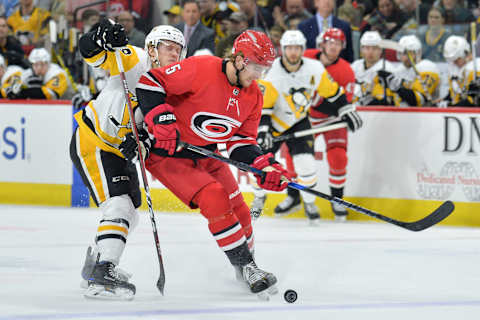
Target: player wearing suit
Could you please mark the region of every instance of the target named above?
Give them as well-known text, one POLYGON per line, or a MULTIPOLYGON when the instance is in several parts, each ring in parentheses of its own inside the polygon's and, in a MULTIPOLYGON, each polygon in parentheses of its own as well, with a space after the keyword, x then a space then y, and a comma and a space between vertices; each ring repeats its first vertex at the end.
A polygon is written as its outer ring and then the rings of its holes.
POLYGON ((255 81, 270 67, 275 56, 273 45, 264 33, 248 30, 238 36, 233 45, 233 55, 228 61, 212 56, 195 56, 163 68, 152 70, 142 76, 136 90, 142 112, 150 134, 155 138, 150 156, 146 162, 146 168, 184 203, 192 208, 199 208, 201 213, 208 221, 209 230, 236 270, 238 279, 247 283, 253 293, 264 295, 275 292, 276 276, 255 266, 253 254, 253 233, 249 209, 229 168, 225 163, 180 148, 179 140, 211 150, 217 150, 217 143, 226 143, 229 158, 249 164, 258 169, 267 171, 264 177, 257 176, 259 185, 270 190, 283 190, 288 183, 281 178, 289 175, 273 158, 272 154, 263 154, 256 142, 257 130, 261 115, 262 95, 255 81))

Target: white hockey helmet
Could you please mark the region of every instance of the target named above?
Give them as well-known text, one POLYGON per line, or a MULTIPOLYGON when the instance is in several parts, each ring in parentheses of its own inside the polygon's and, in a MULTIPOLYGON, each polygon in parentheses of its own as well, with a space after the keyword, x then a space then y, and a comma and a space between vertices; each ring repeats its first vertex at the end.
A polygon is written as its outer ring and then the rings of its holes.
POLYGON ((6 62, 3 56, 4 55, 0 55, 0 67, 6 68, 6 62))
POLYGON ((382 39, 378 31, 366 31, 362 36, 360 39, 360 46, 379 46, 382 39))
POLYGON ((171 41, 178 44, 182 47, 182 51, 180 56, 180 60, 186 57, 186 45, 184 36, 182 32, 178 29, 172 26, 168 25, 160 25, 155 27, 154 27, 146 37, 145 40, 145 50, 148 51, 148 47, 151 46, 157 48, 158 44, 163 40, 171 41))
POLYGON ((463 58, 467 56, 470 52, 470 46, 464 37, 459 36, 455 35, 451 35, 453 36, 448 37, 444 44, 443 53, 444 58, 448 61, 452 63, 459 58, 463 58))
POLYGON ((302 32, 298 30, 288 30, 283 33, 283 34, 280 40, 280 44, 282 49, 282 53, 284 51, 286 46, 292 46, 296 45, 298 46, 302 46, 303 50, 307 49, 306 48, 306 39, 302 32))
POLYGON ((28 58, 29 62, 33 64, 39 62, 46 62, 50 63, 51 61, 51 56, 49 52, 44 48, 34 48, 30 53, 28 58))
POLYGON ((414 35, 405 35, 407 36, 404 36, 399 40, 399 44, 403 50, 403 52, 396 52, 398 53, 396 54, 401 53, 405 54, 407 51, 416 53, 415 54, 415 59, 417 63, 421 60, 422 50, 422 45, 419 39, 414 35))

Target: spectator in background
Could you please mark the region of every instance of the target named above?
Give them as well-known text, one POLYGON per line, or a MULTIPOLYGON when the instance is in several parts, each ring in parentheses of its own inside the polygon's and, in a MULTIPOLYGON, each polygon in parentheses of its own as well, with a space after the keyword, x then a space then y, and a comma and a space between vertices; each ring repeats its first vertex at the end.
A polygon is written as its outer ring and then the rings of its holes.
POLYGON ((431 6, 432 5, 425 1, 413 0, 398 0, 398 5, 405 16, 406 14, 407 22, 403 25, 410 29, 416 29, 419 24, 426 24, 427 20, 428 12, 431 6))
POLYGON ((19 1, 17 0, 1 0, 0 3, 0 16, 4 16, 8 18, 12 13, 18 9, 19 5, 19 1))
POLYGON ((314 0, 317 11, 313 17, 302 22, 298 25, 298 29, 303 33, 307 40, 307 48, 316 48, 316 37, 327 29, 333 27, 341 29, 345 35, 347 42, 346 48, 342 50, 341 57, 349 62, 353 62, 353 52, 351 28, 348 23, 338 18, 333 15, 334 6, 335 6, 334 0, 314 0))
POLYGON ((23 68, 28 68, 28 63, 25 59, 25 55, 21 45, 19 41, 15 37, 8 35, 9 31, 6 18, 4 17, 0 17, 0 53, 4 56, 6 65, 9 66, 13 65, 17 65, 23 68))
POLYGON ((7 67, 4 57, 0 54, 0 74, 1 84, 0 92, 1 98, 9 98, 14 97, 15 90, 17 93, 20 91, 21 83, 21 76, 23 69, 16 65, 12 65, 7 67))
POLYGON ((51 62, 51 57, 48 51, 44 48, 36 48, 31 51, 28 59, 33 66, 22 73, 21 78, 22 87, 20 91, 15 94, 15 98, 24 99, 28 98, 35 99, 60 99, 68 89, 68 84, 66 72, 56 64, 51 62))
POLYGON ((237 11, 230 14, 230 15, 227 19, 227 35, 217 43, 215 55, 219 57, 225 57, 225 58, 230 56, 234 41, 237 37, 239 35, 248 28, 248 19, 246 15, 241 11, 237 11))
POLYGON ((432 7, 428 14, 428 28, 423 32, 419 34, 419 38, 422 43, 422 58, 430 60, 434 62, 445 62, 443 55, 443 47, 446 40, 451 34, 446 29, 444 25, 445 19, 445 13, 443 9, 438 7, 432 7))
POLYGON ((197 0, 200 6, 201 22, 207 27, 211 28, 215 33, 215 40, 217 44, 218 41, 226 36, 226 32, 223 28, 222 21, 230 16, 232 12, 239 11, 237 7, 230 3, 224 3, 225 5, 221 7, 217 4, 216 0, 197 0))
POLYGON ((383 39, 391 39, 394 34, 398 31, 407 20, 406 14, 399 9, 394 0, 378 0, 378 7, 369 15, 365 16, 360 29, 361 29, 362 33, 366 31, 375 31, 379 32, 383 39))
POLYGON ((297 25, 302 21, 312 17, 312 14, 305 9, 304 5, 303 0, 285 0, 285 13, 280 8, 280 6, 276 6, 273 10, 273 15, 275 23, 280 26, 284 29, 295 30, 297 25), (298 23, 292 22, 291 21, 293 18, 298 19, 298 23), (287 25, 287 21, 289 21, 291 25, 287 25), (294 24, 295 27, 291 26, 294 24))
MULTIPOLYGON (((284 29, 279 25, 275 24, 270 30, 270 37, 273 45, 274 45, 276 52, 276 57, 280 57, 282 54, 281 46, 280 44, 280 40, 283 34, 286 30, 284 29)), ((297 30, 295 29, 289 29, 292 30, 297 30)))
POLYGON ((124 27, 127 34, 129 44, 138 47, 143 48, 145 43, 145 34, 141 31, 135 28, 134 17, 129 11, 123 11, 118 14, 117 19, 117 23, 121 24, 124 27))
POLYGON ((475 20, 475 19, 471 11, 463 7, 455 0, 441 0, 441 6, 445 11, 445 24, 463 24, 468 23, 475 20))
POLYGON ((43 46, 45 39, 48 35, 48 22, 51 18, 50 12, 35 6, 33 0, 20 0, 20 8, 11 15, 7 20, 7 22, 14 34, 20 41, 22 45, 43 46))
POLYGON ((172 26, 180 24, 182 22, 181 7, 178 5, 173 5, 172 7, 167 10, 163 11, 163 13, 167 18, 167 24, 172 26))
POLYGON ((82 12, 81 19, 83 27, 83 32, 85 33, 89 31, 91 27, 100 21, 100 14, 98 10, 94 9, 87 9, 82 12))
POLYGON ((185 38, 185 42, 187 43, 187 58, 193 55, 197 50, 204 49, 208 49, 213 54, 215 51, 215 42, 214 40, 215 34, 213 30, 203 25, 200 21, 200 8, 198 2, 194 0, 186 0, 183 2, 182 15, 184 22, 183 22, 176 26, 183 34, 185 38))
POLYGON ((264 31, 268 31, 274 24, 274 20, 270 10, 269 10, 264 7, 257 6, 255 0, 236 0, 239 6, 241 11, 247 15, 249 24, 249 28, 260 29, 264 31))

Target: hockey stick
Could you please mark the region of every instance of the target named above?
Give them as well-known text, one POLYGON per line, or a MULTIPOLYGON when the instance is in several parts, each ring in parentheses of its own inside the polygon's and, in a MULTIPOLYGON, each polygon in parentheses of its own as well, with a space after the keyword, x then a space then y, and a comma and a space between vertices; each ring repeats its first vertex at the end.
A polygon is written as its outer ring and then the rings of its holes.
MULTIPOLYGON (((309 193, 324 199, 341 205, 366 215, 400 227, 412 231, 421 231, 430 227, 442 221, 452 213, 454 209, 454 204, 450 201, 445 202, 433 212, 424 218, 413 222, 404 222, 391 218, 354 204, 337 197, 331 196, 299 184, 293 182, 289 182, 287 187, 309 193)), ((245 163, 226 158, 216 153, 206 149, 183 142, 180 144, 185 148, 189 150, 234 166, 244 171, 262 175, 266 173, 253 167, 245 163)))
POLYGON ((347 127, 347 124, 344 122, 338 122, 333 124, 325 126, 314 128, 309 129, 296 132, 276 137, 273 138, 273 142, 278 142, 310 135, 324 132, 338 129, 347 127))
POLYGON ((414 60, 410 51, 406 50, 406 53, 409 60, 415 73, 418 77, 423 90, 425 92, 425 96, 427 100, 426 103, 428 105, 433 105, 433 100, 431 95, 427 88, 425 83, 420 74, 416 66, 416 64, 414 60))
POLYGON ((78 93, 78 88, 69 69, 66 66, 61 55, 62 54, 57 53, 57 28, 56 23, 53 19, 49 21, 49 25, 50 39, 52 46, 52 51, 54 56, 56 60, 59 64, 60 66, 65 72, 71 84, 74 91, 78 93))
MULTIPOLYGON (((474 74, 473 79, 474 83, 477 84, 477 70, 476 51, 476 40, 477 36, 476 31, 476 22, 472 22, 471 25, 471 45, 474 74)), ((478 105, 478 95, 477 93, 474 97, 474 105, 478 105)))
POLYGON ((127 103, 132 129, 138 148, 138 155, 141 173, 146 196, 153 233, 160 269, 160 274, 156 285, 161 294, 164 295, 165 278, 165 274, 162 255, 158 235, 150 193, 150 190, 146 174, 145 164, 141 148, 140 147, 140 141, 137 127, 135 123, 133 108, 130 100, 128 84, 125 76, 123 64, 120 55, 120 48, 115 51, 116 62, 118 67, 121 80, 123 85, 124 93, 127 103))

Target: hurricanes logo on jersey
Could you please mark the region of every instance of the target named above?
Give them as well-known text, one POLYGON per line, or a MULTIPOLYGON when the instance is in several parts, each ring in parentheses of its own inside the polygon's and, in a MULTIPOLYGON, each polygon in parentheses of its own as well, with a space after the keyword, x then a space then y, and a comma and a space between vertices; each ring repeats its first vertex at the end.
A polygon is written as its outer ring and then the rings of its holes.
POLYGON ((200 112, 193 115, 191 119, 191 129, 199 136, 206 140, 218 143, 228 141, 233 134, 234 130, 241 126, 241 122, 231 118, 224 116, 212 113, 204 112, 200 112))
POLYGON ((305 114, 307 105, 311 98, 311 95, 308 93, 306 88, 303 87, 298 89, 292 88, 291 87, 288 94, 283 93, 284 97, 291 109, 294 113, 296 118, 300 118, 305 114))

